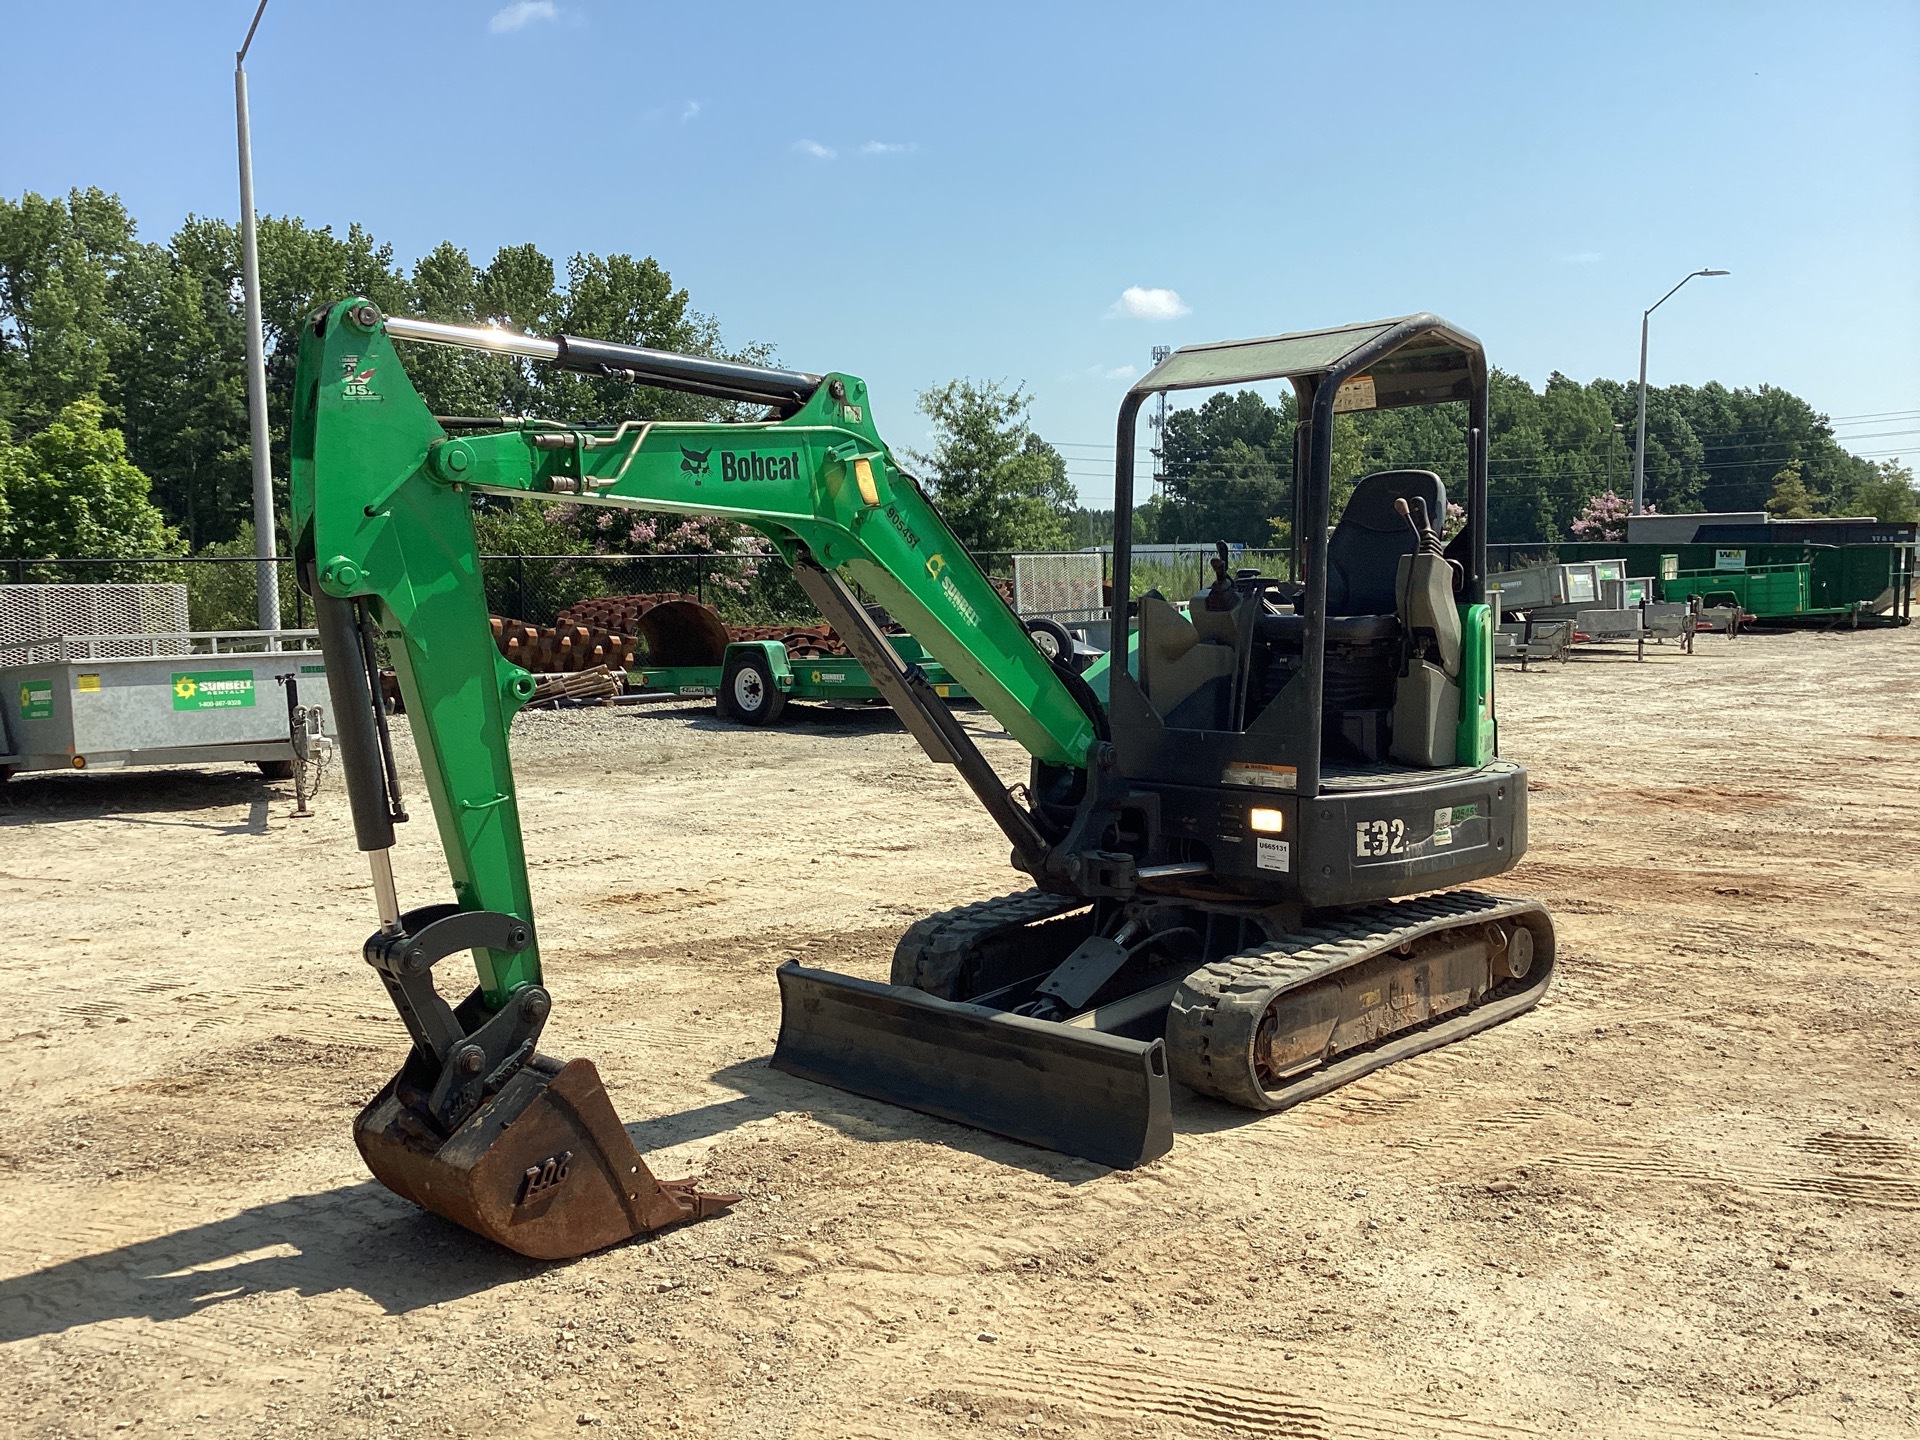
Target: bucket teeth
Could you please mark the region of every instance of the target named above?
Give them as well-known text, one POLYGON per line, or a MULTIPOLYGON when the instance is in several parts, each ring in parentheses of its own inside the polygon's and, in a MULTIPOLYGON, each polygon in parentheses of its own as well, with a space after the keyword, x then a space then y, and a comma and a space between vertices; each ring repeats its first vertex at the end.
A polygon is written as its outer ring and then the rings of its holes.
POLYGON ((355 1124, 355 1140, 374 1176, 396 1194, 518 1253, 539 1259, 571 1259, 645 1233, 718 1214, 739 1199, 738 1195, 701 1192, 691 1178, 661 1183, 654 1176, 626 1134, 592 1062, 535 1056, 450 1134, 439 1137, 409 1100, 412 1090, 403 1069, 362 1112, 355 1124))

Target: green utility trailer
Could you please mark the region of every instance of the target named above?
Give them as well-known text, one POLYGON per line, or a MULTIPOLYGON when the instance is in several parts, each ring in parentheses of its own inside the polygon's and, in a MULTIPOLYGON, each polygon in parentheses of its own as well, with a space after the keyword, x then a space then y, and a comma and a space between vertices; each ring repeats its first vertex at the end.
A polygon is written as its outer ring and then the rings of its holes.
POLYGON ((1624 560, 1628 575, 1659 577, 1665 599, 1682 600, 1711 591, 1741 593, 1742 586, 1725 582, 1744 573, 1772 576, 1783 568, 1804 572, 1804 594, 1798 593, 1800 581, 1770 578, 1758 586, 1747 587, 1763 608, 1747 608, 1760 624, 1889 626, 1910 624, 1916 561, 1914 545, 1904 542, 1872 544, 1752 543, 1742 544, 1598 542, 1506 547, 1505 568, 1551 561, 1624 560), (1684 575, 1694 577, 1694 588, 1676 590, 1671 583, 1684 575))
MULTIPOLYGON (((723 716, 748 724, 766 725, 778 722, 789 699, 851 705, 884 699, 865 667, 849 656, 794 658, 780 640, 733 642, 727 646, 721 666, 636 667, 627 673, 629 690, 657 698, 714 696, 723 716)), ((968 698, 965 690, 910 634, 887 637, 904 663, 918 667, 941 698, 968 698)))
POLYGON ((1680 571, 1659 581, 1664 600, 1683 601, 1697 596, 1708 606, 1732 604, 1757 621, 1809 618, 1819 616, 1844 617, 1853 612, 1848 608, 1816 608, 1811 602, 1811 564, 1765 566, 1743 570, 1704 570, 1680 571))

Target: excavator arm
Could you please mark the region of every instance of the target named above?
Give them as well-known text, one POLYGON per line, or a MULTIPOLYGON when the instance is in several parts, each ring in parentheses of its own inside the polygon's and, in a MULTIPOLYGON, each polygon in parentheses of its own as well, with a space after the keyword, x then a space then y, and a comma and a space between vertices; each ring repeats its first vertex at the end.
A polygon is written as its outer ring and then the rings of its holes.
POLYGON ((1035 816, 1010 793, 915 668, 903 664, 852 591, 855 584, 897 618, 1037 760, 1067 770, 1099 764, 1098 702, 1050 662, 877 435, 864 382, 846 375, 811 376, 566 337, 552 340, 384 317, 367 301, 352 298, 315 313, 301 332, 292 435, 292 523, 301 583, 313 595, 336 706, 335 729, 359 847, 371 860, 381 928, 364 947, 415 1040, 407 1066, 361 1116, 355 1134, 373 1171, 390 1188, 526 1254, 569 1255, 708 1212, 726 1200, 647 1175, 586 1060, 560 1067, 535 1052, 548 1009, 506 736, 510 717, 533 695, 533 677, 500 655, 491 635, 472 517, 476 494, 729 517, 764 533, 934 760, 954 764, 1013 844, 1015 864, 1045 881, 1052 847, 1035 816), (748 423, 633 421, 596 428, 514 416, 445 425, 429 413, 394 349, 395 339, 511 351, 570 369, 771 407, 773 417, 748 423), (376 656, 383 646, 397 678, 452 880, 454 903, 402 909, 389 861, 394 822, 407 818, 377 686, 376 656), (456 1008, 431 983, 434 963, 471 949, 479 988, 456 1008))

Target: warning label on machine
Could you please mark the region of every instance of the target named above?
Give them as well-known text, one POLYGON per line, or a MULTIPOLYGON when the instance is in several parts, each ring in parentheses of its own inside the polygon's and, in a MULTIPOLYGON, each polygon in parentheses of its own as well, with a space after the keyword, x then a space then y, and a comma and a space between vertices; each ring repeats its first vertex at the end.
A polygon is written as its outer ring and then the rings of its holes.
POLYGON ((53 714, 53 685, 51 680, 28 680, 21 683, 20 691, 20 707, 22 719, 42 719, 51 718, 53 714))
POLYGON ((250 670, 177 673, 172 676, 173 710, 178 711, 193 711, 229 708, 249 708, 255 705, 254 675, 250 670))

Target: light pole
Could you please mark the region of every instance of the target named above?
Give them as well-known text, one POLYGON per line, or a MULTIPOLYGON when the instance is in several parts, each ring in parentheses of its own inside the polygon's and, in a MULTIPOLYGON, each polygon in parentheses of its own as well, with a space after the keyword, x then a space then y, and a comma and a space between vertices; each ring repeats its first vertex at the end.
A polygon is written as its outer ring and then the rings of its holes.
POLYGON ((1646 429, 1646 377, 1649 316, 1662 304, 1693 278, 1704 276, 1723 276, 1729 274, 1728 270, 1705 268, 1689 274, 1652 305, 1643 312, 1640 359, 1637 434, 1635 455, 1634 490, 1632 514, 1637 516, 1643 514, 1646 429))
POLYGON ((261 0, 242 46, 236 54, 235 84, 241 211, 241 239, 246 328, 248 401, 252 460, 258 628, 274 633, 280 629, 276 545, 259 274, 251 158, 247 84, 243 63, 268 1, 261 0))

